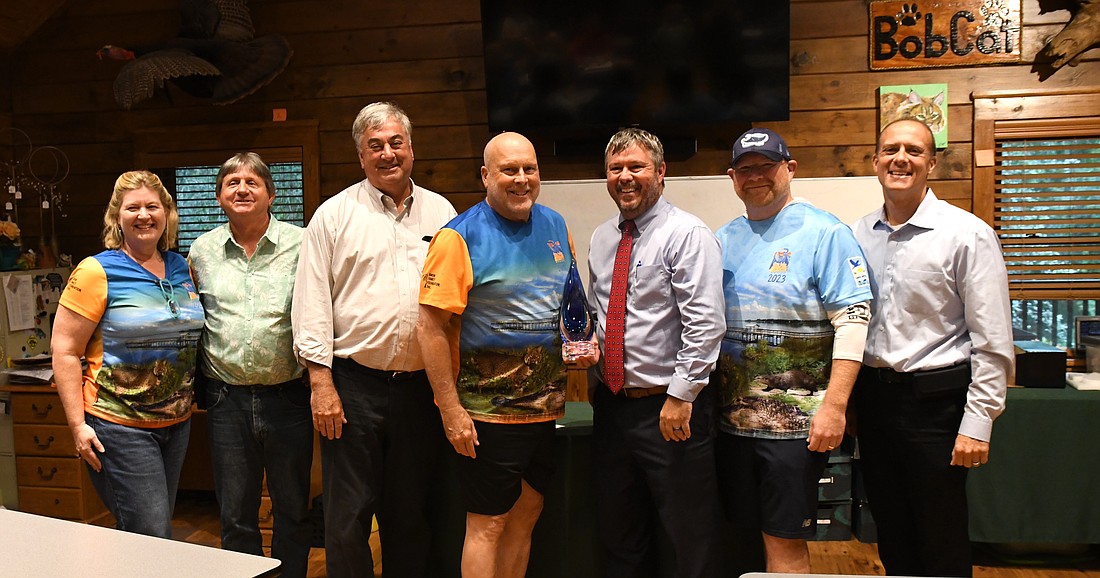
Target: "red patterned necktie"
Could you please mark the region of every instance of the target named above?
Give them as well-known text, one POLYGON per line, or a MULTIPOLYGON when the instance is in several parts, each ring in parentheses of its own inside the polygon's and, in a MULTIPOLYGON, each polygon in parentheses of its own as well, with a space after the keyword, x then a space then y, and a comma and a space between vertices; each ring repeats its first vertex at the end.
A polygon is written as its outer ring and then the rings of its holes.
POLYGON ((624 367, 624 339, 626 306, 633 241, 633 234, 635 227, 633 220, 624 220, 621 225, 622 236, 616 253, 605 329, 604 380, 611 392, 617 394, 625 385, 624 367))

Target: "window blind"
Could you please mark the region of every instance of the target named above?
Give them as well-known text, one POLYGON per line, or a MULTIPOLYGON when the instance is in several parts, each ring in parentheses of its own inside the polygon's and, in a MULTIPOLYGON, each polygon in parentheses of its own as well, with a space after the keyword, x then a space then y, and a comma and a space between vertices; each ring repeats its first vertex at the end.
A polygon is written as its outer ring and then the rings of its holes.
MULTIPOLYGON (((191 166, 175 168, 175 191, 179 222, 178 247, 179 252, 186 255, 192 242, 200 235, 227 221, 225 216, 216 199, 216 179, 220 166, 191 166)), ((277 194, 270 210, 279 220, 304 227, 304 211, 302 163, 298 162, 269 163, 277 194)))
POLYGON ((1000 237, 1009 274, 1010 293, 1014 299, 1070 299, 1095 296, 1100 290, 1100 137, 1072 137, 1068 138, 997 138, 994 167, 993 225, 1000 237))

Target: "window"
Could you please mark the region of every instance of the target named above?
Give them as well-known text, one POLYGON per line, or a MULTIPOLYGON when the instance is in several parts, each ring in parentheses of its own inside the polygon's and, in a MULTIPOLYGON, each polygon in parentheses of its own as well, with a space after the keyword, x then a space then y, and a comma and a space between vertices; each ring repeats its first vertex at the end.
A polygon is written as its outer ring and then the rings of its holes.
POLYGON ((135 166, 153 169, 161 177, 169 191, 175 194, 180 215, 178 250, 185 255, 195 238, 226 220, 215 198, 216 176, 222 162, 238 152, 251 151, 260 155, 271 169, 277 195, 271 211, 281 220, 304 226, 320 202, 319 151, 318 128, 316 121, 287 121, 277 123, 233 124, 158 128, 135 132, 135 166))
MULTIPOLYGON (((1068 138, 998 139, 995 155, 996 176, 994 215, 1015 295, 1046 294, 1048 289, 1060 294, 1063 288, 1072 293, 1095 289, 1100 280, 1100 137, 1094 138, 1068 138)), ((1066 348, 1074 348, 1072 329, 1075 315, 1096 315, 1097 300, 1045 299, 1017 299, 1013 301, 1014 326, 1037 335, 1043 341, 1066 348)))
POLYGON ((975 96, 975 160, 974 209, 998 232, 1008 270, 1014 326, 1058 347, 1073 348, 1074 317, 1081 315, 1096 315, 1100 293, 1100 117, 1092 116, 1100 107, 1100 94, 1095 92, 1082 94, 1056 94, 975 96))
MULTIPOLYGON (((216 178, 221 165, 179 167, 172 170, 174 177, 174 191, 179 217, 178 251, 186 256, 192 242, 200 235, 227 221, 215 198, 216 178)), ((269 164, 277 194, 270 210, 279 220, 301 226, 305 225, 302 173, 302 162, 275 162, 269 164)), ((168 171, 159 171, 162 175, 168 171)))
POLYGON ((1012 303, 1013 326, 1035 335, 1035 338, 1045 342, 1072 350, 1078 345, 1075 341, 1074 328, 1075 324, 1074 319, 1078 316, 1093 316, 1100 315, 1100 303, 1096 300, 1044 300, 1014 299, 1012 303))

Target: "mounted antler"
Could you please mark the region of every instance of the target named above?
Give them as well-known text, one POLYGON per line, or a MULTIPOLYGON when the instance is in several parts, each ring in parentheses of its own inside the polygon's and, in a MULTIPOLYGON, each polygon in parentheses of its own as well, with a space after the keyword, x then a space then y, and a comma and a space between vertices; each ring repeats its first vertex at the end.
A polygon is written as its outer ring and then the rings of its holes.
POLYGON ((1064 29, 1048 41, 1038 54, 1039 58, 1046 61, 1056 70, 1067 64, 1074 67, 1078 63, 1080 55, 1089 48, 1100 43, 1100 0, 1078 0, 1076 10, 1064 29))

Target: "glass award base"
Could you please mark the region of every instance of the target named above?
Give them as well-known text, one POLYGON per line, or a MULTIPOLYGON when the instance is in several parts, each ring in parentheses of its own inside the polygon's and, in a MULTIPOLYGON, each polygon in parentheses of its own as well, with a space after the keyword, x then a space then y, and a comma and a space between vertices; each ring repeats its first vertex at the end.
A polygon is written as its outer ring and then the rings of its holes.
POLYGON ((562 348, 562 358, 565 363, 575 363, 579 358, 592 356, 597 349, 597 345, 590 341, 568 341, 563 343, 562 348))

